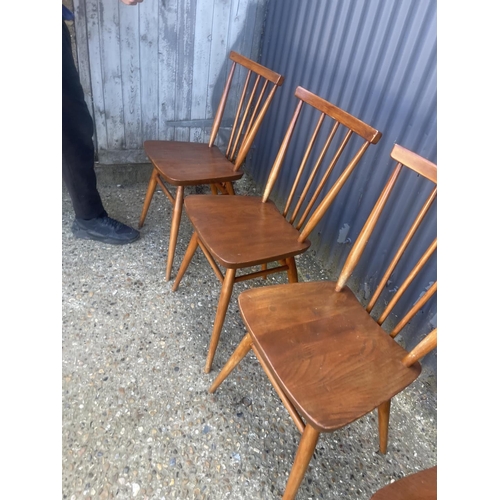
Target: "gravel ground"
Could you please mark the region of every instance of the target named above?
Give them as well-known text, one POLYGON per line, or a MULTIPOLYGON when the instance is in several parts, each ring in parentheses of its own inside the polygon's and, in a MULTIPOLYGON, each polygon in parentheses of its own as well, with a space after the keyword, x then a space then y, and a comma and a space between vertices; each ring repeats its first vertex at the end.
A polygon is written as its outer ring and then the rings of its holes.
MULTIPOLYGON (((140 240, 124 248, 74 239, 70 230, 73 217, 69 196, 63 186, 62 209, 62 424, 62 499, 273 499, 282 496, 300 436, 252 353, 246 358, 213 396, 206 390, 244 334, 235 296, 248 286, 262 286, 262 281, 237 283, 210 375, 202 372, 220 287, 204 256, 198 251, 177 292, 172 292, 164 277, 171 206, 161 193, 155 194, 140 240)), ((423 376, 393 400, 388 451, 385 456, 379 453, 376 414, 371 414, 333 434, 322 435, 296 499, 343 498, 368 500, 377 489, 399 478, 437 463, 436 388, 423 376)), ((147 183, 119 184, 115 182, 99 186, 108 214, 136 228, 147 183)), ((312 251, 297 259, 301 279, 325 279, 312 251)), ((173 272, 174 277, 191 235, 190 222, 183 218, 173 272)), ((250 192, 254 188, 248 179, 236 190, 250 192)), ((267 282, 280 282, 280 278, 269 278, 267 282)))

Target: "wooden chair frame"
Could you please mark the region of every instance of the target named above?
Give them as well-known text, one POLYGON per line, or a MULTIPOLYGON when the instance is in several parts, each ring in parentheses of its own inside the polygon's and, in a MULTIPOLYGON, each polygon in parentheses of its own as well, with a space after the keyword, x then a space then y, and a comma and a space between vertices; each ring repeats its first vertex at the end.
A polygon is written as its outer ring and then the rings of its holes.
POLYGON ((386 282, 393 272, 437 195, 437 169, 435 165, 397 144, 390 154, 397 164, 353 246, 336 283, 329 281, 280 285, 244 291, 239 297, 240 310, 248 332, 214 381, 208 392, 213 393, 251 349, 254 353, 302 436, 283 498, 291 500, 295 497, 306 471, 321 432, 330 432, 347 425, 377 408, 378 414, 380 451, 386 454, 391 399, 414 381, 422 371, 418 361, 437 346, 437 328, 431 331, 409 353, 393 340, 437 291, 436 281, 401 319, 388 335, 381 327, 437 247, 437 240, 432 241, 377 319, 370 315, 386 282), (404 165, 436 184, 403 239, 366 308, 362 306, 346 285, 348 280, 359 261, 404 165), (340 407, 344 397, 351 397, 356 403, 353 408, 331 409, 322 400, 315 406, 308 402, 306 390, 312 393, 312 384, 319 367, 315 363, 317 353, 326 360, 332 360, 328 355, 335 356, 335 366, 325 365, 321 374, 323 397, 337 398, 336 406, 340 407), (349 376, 354 377, 356 367, 365 373, 369 368, 371 357, 375 369, 382 371, 370 381, 376 389, 368 388, 358 380, 346 393, 328 393, 329 387, 336 387, 336 378, 343 374, 343 359, 347 359, 347 366, 352 365, 349 376), (376 347, 372 343, 379 342, 381 338, 381 352, 386 356, 391 355, 391 369, 383 374, 376 347), (345 351, 327 353, 328 346, 343 346, 345 351), (284 368, 284 358, 293 368, 293 377, 284 368), (316 325, 331 328, 322 337, 316 325), (333 343, 334 338, 344 338, 344 344, 333 343), (295 324, 294 310, 302 323, 295 324), (293 352, 295 358, 286 358, 287 351, 293 352), (370 340, 362 340, 364 334, 370 340), (313 344, 307 343, 311 337, 313 344))
MULTIPOLYGON (((193 195, 186 198, 185 209, 195 229, 171 290, 176 290, 197 248, 201 248, 217 277, 223 283, 205 367, 205 373, 210 371, 234 285, 239 282, 260 277, 267 277, 270 273, 287 272, 289 282, 298 282, 295 256, 307 250, 310 245, 308 237, 329 208, 369 146, 379 141, 381 133, 372 127, 302 87, 298 87, 295 93, 298 103, 270 173, 262 198, 243 196, 215 202, 223 202, 225 214, 250 213, 254 216, 245 235, 240 234, 233 239, 239 247, 230 252, 234 255, 227 260, 212 247, 205 233, 213 231, 213 219, 205 218, 206 228, 201 230, 196 219, 196 212, 206 213, 211 202, 206 196, 193 195), (320 116, 299 166, 284 211, 280 213, 270 198, 271 192, 283 167, 285 155, 290 145, 292 136, 304 103, 320 112, 320 116), (326 116, 333 120, 333 125, 300 195, 298 189, 301 178, 306 172, 306 166, 326 116), (345 160, 344 169, 330 188, 326 188, 327 182, 351 139, 356 136, 360 139, 361 144, 350 159, 345 160), (321 165, 340 125, 348 129, 322 177, 318 179, 321 165), (261 266, 261 270, 246 273, 236 276, 236 271, 253 266, 261 266), (224 275, 220 269, 217 261, 227 269, 224 275), (239 250, 246 252, 248 256, 239 258, 239 250), (270 262, 279 262, 276 267, 268 268, 270 262), (240 238, 249 235, 250 239, 240 243, 240 238), (314 180, 319 181, 314 189, 314 180), (260 223, 263 216, 266 222, 260 223), (262 215, 262 208, 267 214, 262 215), (269 244, 269 237, 274 242, 269 244), (294 199, 296 203, 292 211, 294 199)), ((237 219, 231 220, 217 221, 223 239, 234 231, 241 231, 237 219)), ((233 243, 229 242, 222 251, 226 251, 233 243)))
POLYGON ((161 189, 174 208, 172 217, 166 266, 166 281, 170 280, 183 207, 185 186, 210 185, 212 194, 234 194, 233 182, 241 178, 243 174, 241 168, 275 94, 277 89, 285 81, 283 76, 233 51, 229 55, 232 64, 218 108, 216 112, 208 146, 195 143, 172 141, 145 141, 144 146, 146 154, 153 165, 153 169, 147 190, 143 207, 138 226, 143 227, 152 199, 157 187, 161 189), (236 69, 239 64, 246 72, 246 76, 238 104, 224 156, 215 145, 231 90, 236 69), (170 192, 168 185, 176 186, 175 194, 170 192))

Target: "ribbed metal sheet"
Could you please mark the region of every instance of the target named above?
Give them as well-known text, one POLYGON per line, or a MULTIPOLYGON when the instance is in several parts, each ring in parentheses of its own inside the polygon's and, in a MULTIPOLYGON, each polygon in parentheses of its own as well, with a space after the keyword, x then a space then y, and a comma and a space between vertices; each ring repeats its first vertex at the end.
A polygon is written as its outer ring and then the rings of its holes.
MULTIPOLYGON (((390 157, 392 146, 397 143, 437 163, 436 104, 437 97, 436 80, 436 0, 270 0, 260 62, 285 76, 285 82, 275 99, 246 165, 259 186, 263 186, 297 101, 294 95, 296 87, 300 85, 339 106, 382 132, 383 136, 378 145, 371 146, 341 194, 312 235, 313 247, 331 277, 335 278, 394 164, 390 157)), ((403 236, 399 229, 410 213, 416 200, 423 202, 429 191, 423 179, 414 174, 408 174, 398 181, 399 195, 387 207, 383 223, 367 247, 363 259, 349 283, 362 300, 372 293, 388 262, 390 250, 403 236)), ((436 211, 435 206, 417 233, 408 257, 401 265, 401 273, 407 273, 436 234, 436 211)), ((434 297, 420 315, 407 327, 408 348, 417 342, 415 331, 428 331, 436 325, 437 301, 434 297)), ((436 256, 424 269, 423 274, 406 294, 406 306, 413 303, 436 279, 436 256)), ((305 147, 308 136, 299 132, 298 145, 289 151, 286 162, 305 147)), ((273 197, 278 200, 285 195, 286 181, 277 184, 273 197)), ((425 364, 435 367, 435 355, 426 357, 425 364)), ((394 288, 387 287, 385 301, 394 293, 394 288)), ((395 273, 393 286, 398 286, 399 273, 395 273)))

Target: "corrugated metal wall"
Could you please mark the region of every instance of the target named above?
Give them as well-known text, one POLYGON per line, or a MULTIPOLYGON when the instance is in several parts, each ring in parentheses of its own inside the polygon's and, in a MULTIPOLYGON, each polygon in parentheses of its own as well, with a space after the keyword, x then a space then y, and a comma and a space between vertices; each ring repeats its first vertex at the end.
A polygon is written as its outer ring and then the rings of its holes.
MULTIPOLYGON (((371 146, 344 190, 320 224, 312 237, 313 247, 332 278, 336 277, 347 254, 393 165, 389 155, 395 142, 435 162, 437 153, 436 123, 437 119, 436 102, 436 0, 270 0, 260 62, 285 75, 285 82, 272 105, 247 165, 257 183, 263 186, 296 102, 293 91, 300 85, 341 107, 381 131, 384 135, 378 145, 371 146)), ((429 192, 423 179, 413 175, 407 175, 399 181, 401 192, 386 210, 386 219, 372 241, 380 237, 380 242, 368 244, 365 255, 350 284, 362 299, 370 295, 385 269, 390 249, 398 240, 396 229, 412 210, 412 204, 417 199, 423 201, 429 192)), ((402 272, 408 272, 417 258, 433 239, 436 229, 436 212, 435 207, 415 237, 414 247, 407 260, 402 263, 402 272)), ((408 328, 409 348, 419 340, 410 332, 429 329, 436 324, 436 301, 435 297, 408 328)), ((408 293, 407 303, 413 303, 436 279, 436 256, 408 293)), ((304 133, 287 160, 305 146, 308 136, 304 133)), ((279 201, 287 184, 282 182, 272 194, 279 201)), ((435 365, 435 354, 426 359, 426 365, 435 365)), ((394 292, 394 287, 386 290, 386 301, 394 292)), ((399 279, 397 273, 393 278, 396 287, 399 279)), ((295 133, 301 137, 301 129, 295 133)))
POLYGON ((127 6, 118 1, 86 0, 73 0, 76 17, 75 26, 78 66, 87 101, 94 117, 98 160, 102 163, 130 163, 147 161, 143 151, 143 142, 147 139, 172 139, 196 142, 207 142, 214 111, 218 103, 229 67, 227 57, 231 49, 258 60, 267 0, 148 0, 136 6, 127 6))

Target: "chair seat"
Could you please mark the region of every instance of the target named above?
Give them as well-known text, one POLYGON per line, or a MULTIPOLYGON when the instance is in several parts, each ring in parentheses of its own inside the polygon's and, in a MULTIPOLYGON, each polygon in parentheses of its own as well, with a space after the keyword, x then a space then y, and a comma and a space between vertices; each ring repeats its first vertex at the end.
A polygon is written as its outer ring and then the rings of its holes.
POLYGON ((179 186, 194 185, 200 185, 221 182, 234 181, 240 179, 243 175, 243 171, 234 171, 234 166, 216 146, 210 147, 206 144, 169 141, 144 141, 144 151, 155 167, 170 184, 179 186))
POLYGON ((371 500, 437 500, 437 466, 412 474, 396 481, 382 488, 371 497, 371 500))
POLYGON ((242 268, 283 259, 302 253, 311 245, 309 239, 302 243, 298 241, 299 231, 286 221, 273 202, 269 201, 263 204, 261 197, 247 196, 232 196, 190 195, 185 198, 185 211, 196 229, 200 239, 216 260, 227 268, 242 268))
POLYGON ((239 297, 240 310, 256 348, 296 409, 313 427, 322 432, 329 432, 342 427, 359 418, 393 397, 417 378, 421 370, 419 362, 408 368, 401 361, 407 352, 374 321, 349 289, 345 288, 340 292, 335 292, 335 283, 326 281, 271 286, 244 291, 239 297))

